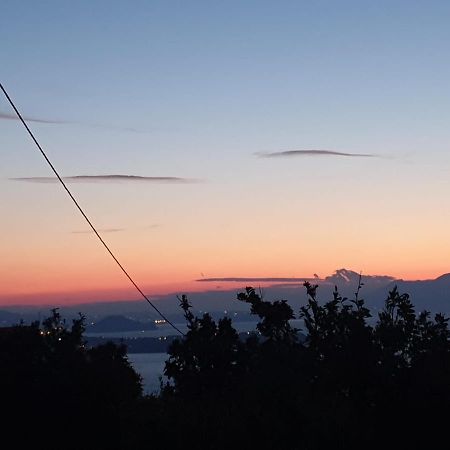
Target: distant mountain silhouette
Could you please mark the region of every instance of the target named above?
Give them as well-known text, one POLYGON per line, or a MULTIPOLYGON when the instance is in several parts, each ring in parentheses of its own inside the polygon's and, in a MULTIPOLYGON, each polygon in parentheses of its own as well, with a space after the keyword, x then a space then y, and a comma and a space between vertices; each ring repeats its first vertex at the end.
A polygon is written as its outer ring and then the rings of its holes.
MULTIPOLYGON (((324 282, 334 283, 338 285, 344 283, 353 283, 357 285, 359 280, 360 274, 354 271, 343 268, 335 271, 335 273, 329 276, 325 277, 324 282)), ((395 280, 395 278, 391 276, 381 275, 368 275, 362 274, 362 282, 365 284, 378 284, 385 285, 395 280)))
POLYGON ((443 275, 442 275, 435 279, 437 280, 434 281, 445 282, 449 282, 450 284, 450 273, 448 273, 443 275))
MULTIPOLYGON (((362 298, 364 298, 367 306, 376 311, 381 308, 389 290, 397 286, 400 292, 409 294, 417 312, 424 310, 429 310, 434 313, 439 312, 450 314, 450 272, 431 280, 413 280, 407 281, 388 276, 380 275, 362 275, 362 281, 363 285, 360 293, 362 298)), ((320 299, 326 299, 330 294, 331 284, 336 285, 342 294, 349 297, 353 296, 359 280, 359 273, 345 269, 339 269, 333 275, 329 276, 324 279, 325 283, 321 285, 321 290, 320 299), (330 286, 325 285, 329 282, 330 286)))
POLYGON ((121 315, 112 315, 106 317, 95 323, 87 327, 87 332, 122 332, 131 331, 152 330, 156 329, 156 325, 154 323, 150 322, 145 323, 130 319, 125 317, 121 315))
POLYGON ((390 289, 395 285, 397 285, 400 291, 409 294, 416 308, 416 311, 429 310, 433 312, 441 312, 446 314, 450 314, 450 274, 445 274, 433 280, 424 280, 410 281, 398 280, 388 286, 390 289))
MULTIPOLYGON (((360 295, 366 301, 366 305, 376 311, 382 306, 390 289, 397 285, 401 293, 409 293, 417 311, 428 309, 434 312, 443 312, 450 315, 450 273, 444 274, 433 280, 404 281, 388 275, 369 275, 362 272, 362 287, 360 295)), ((304 301, 305 294, 302 282, 307 280, 320 285, 319 300, 324 302, 330 299, 336 284, 342 296, 353 297, 358 285, 359 273, 342 267, 330 275, 323 278, 296 277, 295 282, 289 278, 278 278, 281 282, 273 281, 261 289, 267 298, 286 299, 296 312, 304 301)), ((147 329, 153 325, 147 321, 159 318, 149 308, 148 303, 140 301, 122 301, 94 303, 67 306, 61 305, 61 314, 69 319, 78 317, 80 311, 88 317, 88 322, 95 321, 97 325, 102 322, 97 320, 106 316, 121 315, 123 319, 128 315, 141 319, 142 323, 131 320, 131 331, 147 329)), ((222 313, 226 310, 239 312, 238 318, 248 317, 249 309, 247 304, 235 301, 236 290, 248 286, 249 278, 241 278, 237 287, 230 285, 230 289, 216 290, 216 284, 211 283, 211 289, 203 292, 186 292, 196 312, 222 313)), ((44 311, 42 306, 26 307, 21 306, 5 307, 0 312, 0 322, 5 319, 4 326, 16 323, 22 318, 28 323, 39 318, 38 313, 44 311), (1 316, 3 312, 15 314, 10 316, 1 316)), ((154 297, 155 303, 160 305, 171 321, 178 322, 185 322, 179 311, 179 303, 176 293, 172 293, 154 297)), ((275 280, 275 278, 267 277, 260 280, 275 280)), ((87 332, 95 332, 89 326, 87 332)), ((235 282, 239 278, 229 277, 235 282)), ((203 287, 208 284, 203 280, 203 287)))
POLYGON ((0 310, 0 326, 8 326, 13 325, 19 323, 21 318, 19 314, 8 311, 2 310, 0 310))

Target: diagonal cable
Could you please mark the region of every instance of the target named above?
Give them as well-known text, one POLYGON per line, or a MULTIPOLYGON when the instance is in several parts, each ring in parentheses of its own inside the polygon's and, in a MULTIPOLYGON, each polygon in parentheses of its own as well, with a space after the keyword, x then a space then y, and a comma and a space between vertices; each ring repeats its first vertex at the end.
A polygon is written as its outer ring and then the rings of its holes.
POLYGON ((129 274, 117 258, 103 239, 75 198, 44 151, 25 121, 2 84, 0 82, 0 87, 11 106, 37 147, 68 195, 99 240, 104 247, 125 275, 138 292, 159 315, 163 319, 175 330, 182 335, 185 334, 174 324, 154 305, 129 274))

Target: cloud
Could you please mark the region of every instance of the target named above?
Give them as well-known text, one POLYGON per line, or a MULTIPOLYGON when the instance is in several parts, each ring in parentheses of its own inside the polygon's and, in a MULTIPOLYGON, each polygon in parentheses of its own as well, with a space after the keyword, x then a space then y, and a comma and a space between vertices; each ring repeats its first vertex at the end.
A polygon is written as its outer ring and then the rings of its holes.
MULTIPOLYGON (((30 122, 38 123, 51 124, 64 124, 69 123, 69 122, 58 120, 43 119, 24 116, 22 116, 25 121, 30 122)), ((12 114, 8 113, 0 112, 0 119, 9 120, 16 120, 16 121, 20 120, 17 116, 16 114, 12 114)))
MULTIPOLYGON (((64 182, 69 183, 136 183, 169 184, 189 184, 201 182, 201 180, 181 177, 159 176, 148 176, 126 175, 119 175, 115 174, 113 175, 82 175, 63 177, 64 182)), ((57 183, 58 179, 55 177, 21 177, 19 178, 10 178, 10 180, 37 183, 57 183)))
POLYGON ((197 282, 247 282, 251 283, 260 282, 274 282, 279 283, 277 282, 292 283, 302 283, 309 280, 317 280, 317 278, 311 278, 305 277, 301 278, 291 277, 285 278, 287 277, 248 277, 250 278, 244 277, 227 277, 223 278, 203 278, 194 280, 197 282))
POLYGON ((290 157, 313 156, 328 156, 351 157, 361 157, 365 158, 376 157, 378 156, 374 154, 350 153, 340 152, 328 150, 290 150, 286 151, 267 153, 259 152, 255 154, 261 158, 277 158, 290 157))
MULTIPOLYGON (((107 228, 103 229, 98 229, 97 231, 100 233, 111 233, 124 231, 126 229, 120 228, 107 228)), ((70 232, 73 234, 89 234, 93 233, 93 230, 89 229, 85 230, 77 230, 70 232)))
MULTIPOLYGON (((139 133, 143 132, 143 131, 130 127, 117 126, 98 123, 93 123, 78 121, 71 121, 61 120, 45 119, 26 116, 22 115, 23 119, 27 122, 46 124, 71 124, 96 128, 115 130, 130 132, 135 133, 139 133)), ((13 120, 18 121, 20 120, 16 114, 0 112, 0 119, 7 120, 13 120)))
MULTIPOLYGON (((101 234, 106 233, 114 233, 119 232, 126 231, 126 228, 101 228, 96 230, 101 234)), ((72 234, 89 234, 93 233, 93 229, 87 228, 89 229, 81 230, 76 230, 69 232, 72 234)), ((151 225, 143 227, 139 227, 139 229, 153 229, 158 228, 162 225, 158 224, 151 224, 151 225)))

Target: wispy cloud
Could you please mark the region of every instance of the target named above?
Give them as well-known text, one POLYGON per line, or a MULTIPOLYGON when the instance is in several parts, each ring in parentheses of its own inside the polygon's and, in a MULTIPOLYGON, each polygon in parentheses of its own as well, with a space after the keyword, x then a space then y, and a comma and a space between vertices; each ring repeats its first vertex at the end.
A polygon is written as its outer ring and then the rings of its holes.
MULTIPOLYGON (((59 120, 45 119, 29 117, 27 116, 23 116, 24 120, 28 122, 40 123, 47 124, 65 124, 70 122, 59 120)), ((0 119, 7 120, 14 120, 18 121, 19 119, 16 114, 12 114, 8 113, 0 112, 0 119)))
MULTIPOLYGON (((98 229, 96 230, 100 233, 111 233, 120 232, 126 230, 123 228, 107 228, 103 229, 98 229)), ((85 230, 77 230, 70 232, 73 234, 89 234, 93 233, 93 230, 89 229, 85 230)))
MULTIPOLYGON (((63 177, 64 182, 69 183, 141 183, 164 184, 189 184, 201 182, 203 180, 182 177, 160 176, 149 176, 123 175, 114 174, 112 175, 82 175, 63 177)), ((19 178, 10 178, 10 180, 37 183, 57 183, 58 181, 56 177, 21 177, 19 178)))
MULTIPOLYGON (((101 234, 106 233, 115 233, 125 231, 128 229, 126 228, 101 228, 96 230, 101 234)), ((82 230, 76 230, 69 232, 72 234, 92 234, 93 230, 89 228, 88 229, 82 230)), ((151 224, 151 225, 140 227, 135 228, 137 229, 155 229, 160 227, 162 225, 158 224, 151 224)))
POLYGON ((322 156, 332 156, 345 157, 366 158, 377 157, 379 156, 374 154, 352 153, 340 152, 328 150, 301 149, 303 150, 292 150, 277 152, 266 152, 268 153, 260 152, 254 154, 261 158, 285 158, 289 157, 322 156))
MULTIPOLYGON (((111 125, 99 123, 94 123, 79 121, 58 120, 32 117, 22 115, 23 119, 27 122, 46 124, 54 124, 59 125, 64 124, 68 124, 84 126, 96 128, 123 131, 135 133, 142 133, 143 131, 132 127, 128 127, 111 125)), ((0 112, 0 120, 11 120, 18 121, 20 120, 16 114, 10 113, 0 112)))

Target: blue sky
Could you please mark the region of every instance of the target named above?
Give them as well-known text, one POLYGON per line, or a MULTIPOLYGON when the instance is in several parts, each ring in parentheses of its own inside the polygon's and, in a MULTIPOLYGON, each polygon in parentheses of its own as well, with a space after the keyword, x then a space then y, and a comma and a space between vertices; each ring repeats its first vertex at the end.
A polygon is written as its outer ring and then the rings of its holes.
MULTIPOLYGON (((93 146, 109 141, 114 129, 88 128, 81 124, 117 126, 114 141, 95 156, 103 161, 107 155, 111 165, 124 164, 124 147, 162 169, 179 166, 198 173, 192 153, 198 158, 207 158, 212 154, 225 163, 253 152, 303 147, 372 152, 403 156, 425 150, 433 154, 445 153, 446 149, 438 140, 449 137, 445 125, 448 113, 450 63, 447 57, 450 39, 448 2, 301 2, 169 2, 57 2, 4 2, 2 9, 2 79, 29 115, 77 122, 74 132, 80 135, 77 151, 83 153, 93 146), (136 129, 143 133, 127 133, 119 127, 136 129)), ((71 157, 73 147, 67 150, 64 159, 72 169, 79 159, 71 157)), ((61 127, 58 137, 67 149, 67 127, 61 127)), ((131 171, 137 166, 129 162, 131 171)))

